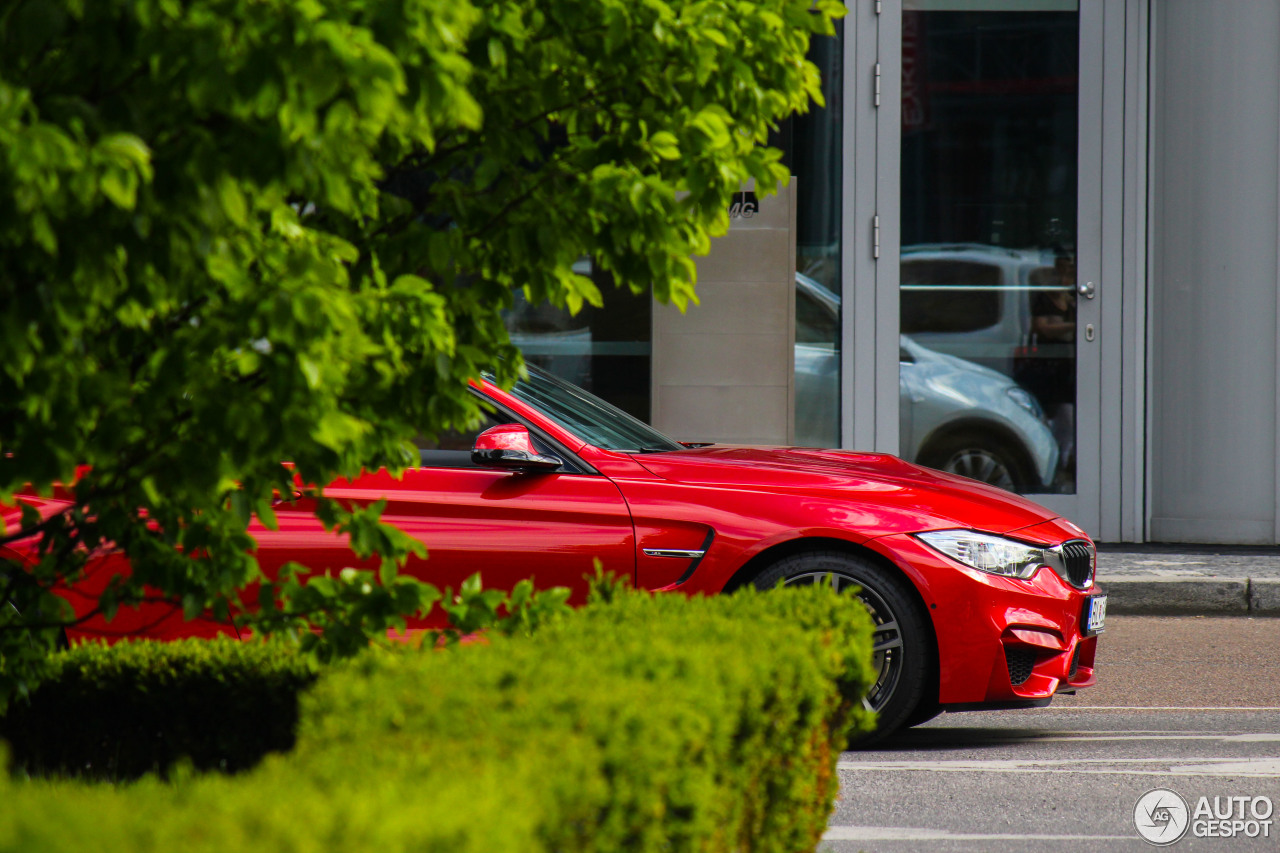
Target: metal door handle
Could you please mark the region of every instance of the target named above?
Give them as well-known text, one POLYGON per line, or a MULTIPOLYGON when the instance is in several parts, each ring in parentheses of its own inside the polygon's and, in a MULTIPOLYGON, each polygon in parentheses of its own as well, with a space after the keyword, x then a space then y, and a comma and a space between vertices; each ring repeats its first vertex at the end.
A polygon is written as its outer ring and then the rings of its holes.
POLYGON ((1078 286, 1078 293, 1088 299, 1095 299, 1096 289, 1094 284, 1091 280, 1078 286))

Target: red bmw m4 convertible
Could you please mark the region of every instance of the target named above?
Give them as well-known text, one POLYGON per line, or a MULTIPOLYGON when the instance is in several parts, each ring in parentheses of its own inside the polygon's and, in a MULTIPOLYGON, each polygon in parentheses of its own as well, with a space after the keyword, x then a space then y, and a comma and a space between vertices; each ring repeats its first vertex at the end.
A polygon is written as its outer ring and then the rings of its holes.
MULTIPOLYGON (((509 392, 483 381, 471 389, 486 400, 490 419, 471 435, 451 435, 421 447, 421 464, 396 478, 384 471, 329 485, 325 494, 354 502, 388 501, 382 518, 426 544, 429 559, 410 558, 405 571, 444 589, 479 571, 486 587, 508 588, 529 576, 540 586, 569 586, 581 602, 594 562, 648 590, 710 593, 830 580, 837 589, 856 585, 875 623, 874 660, 879 675, 865 702, 879 713, 881 733, 922 721, 943 710, 1045 705, 1056 693, 1093 685, 1097 635, 1103 628, 1106 599, 1094 586, 1095 548, 1083 530, 1032 502, 987 485, 907 463, 888 455, 808 448, 695 445, 678 442, 574 386, 534 369, 509 392)), ((321 570, 355 564, 341 537, 325 532, 306 505, 277 507, 278 530, 253 526, 260 561, 268 574, 290 560, 321 570)), ((179 636, 216 630, 218 626, 124 613, 109 626, 96 618, 73 634, 117 633, 147 623, 150 636, 179 636)), ((121 567, 111 556, 90 570, 89 582, 104 581, 121 567)))

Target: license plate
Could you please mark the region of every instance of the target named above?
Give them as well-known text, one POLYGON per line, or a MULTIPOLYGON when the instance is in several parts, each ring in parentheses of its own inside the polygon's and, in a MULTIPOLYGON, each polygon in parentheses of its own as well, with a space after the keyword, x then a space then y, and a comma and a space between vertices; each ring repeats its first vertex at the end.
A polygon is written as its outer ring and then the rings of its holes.
POLYGON ((1104 630, 1107 602, 1107 595, 1097 595, 1086 599, 1082 621, 1084 628, 1084 633, 1088 636, 1096 635, 1104 630))

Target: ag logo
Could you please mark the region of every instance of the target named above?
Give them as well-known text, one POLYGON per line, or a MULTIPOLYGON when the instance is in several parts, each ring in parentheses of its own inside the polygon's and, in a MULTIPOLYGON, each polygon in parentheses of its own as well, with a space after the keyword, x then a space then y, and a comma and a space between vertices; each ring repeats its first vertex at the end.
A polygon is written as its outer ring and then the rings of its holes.
POLYGON ((1134 809, 1134 822, 1139 833, 1147 841, 1158 846, 1168 846, 1178 841, 1187 833, 1190 815, 1186 801, 1179 794, 1167 789, 1157 788, 1146 793, 1137 802, 1134 809))
POLYGON ((753 218, 759 209, 757 196, 755 192, 736 192, 733 196, 729 209, 729 218, 753 218))

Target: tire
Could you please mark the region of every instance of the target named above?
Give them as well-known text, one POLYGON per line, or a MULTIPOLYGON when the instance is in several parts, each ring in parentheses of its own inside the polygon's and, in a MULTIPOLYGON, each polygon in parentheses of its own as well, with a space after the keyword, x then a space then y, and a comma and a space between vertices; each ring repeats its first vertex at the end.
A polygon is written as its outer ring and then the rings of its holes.
POLYGON ((829 576, 836 591, 855 585, 876 626, 873 636, 873 666, 878 676, 863 701, 865 707, 877 713, 877 727, 871 734, 855 738, 850 747, 863 747, 882 739, 909 722, 922 702, 929 703, 927 674, 935 669, 936 650, 921 607, 907 581, 890 570, 863 558, 840 552, 807 552, 786 558, 774 564, 755 578, 754 586, 766 591, 779 586, 811 584, 829 576))
POLYGON ((937 702, 922 701, 912 713, 907 718, 904 722, 904 728, 909 728, 921 725, 933 719, 942 713, 944 709, 937 702))
POLYGON ((965 432, 945 436, 932 443, 919 457, 920 464, 953 474, 976 480, 1013 492, 1029 491, 1035 480, 1023 453, 1011 448, 994 436, 965 432))

